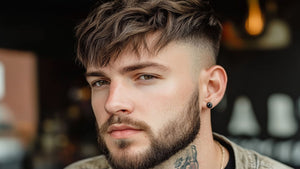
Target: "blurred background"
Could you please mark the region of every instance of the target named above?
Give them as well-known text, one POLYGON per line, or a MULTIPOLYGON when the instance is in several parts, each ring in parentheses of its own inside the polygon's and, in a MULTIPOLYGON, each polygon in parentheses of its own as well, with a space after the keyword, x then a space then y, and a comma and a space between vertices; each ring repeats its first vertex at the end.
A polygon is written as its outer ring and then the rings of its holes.
MULTIPOLYGON (((53 0, 47 1, 1 1, 0 6, 0 169, 60 169, 77 160, 97 155, 99 153, 97 148, 94 116, 91 109, 89 97, 90 93, 83 75, 84 70, 75 60, 75 47, 74 28, 88 13, 94 6, 97 0, 67 0, 63 1, 53 0)), ((229 79, 226 95, 220 104, 212 111, 213 130, 229 137, 240 145, 250 148, 290 165, 295 168, 300 168, 300 78, 300 26, 299 22, 300 12, 300 1, 294 0, 213 0, 213 5, 221 20, 224 28, 223 38, 218 61, 227 71, 229 79)))

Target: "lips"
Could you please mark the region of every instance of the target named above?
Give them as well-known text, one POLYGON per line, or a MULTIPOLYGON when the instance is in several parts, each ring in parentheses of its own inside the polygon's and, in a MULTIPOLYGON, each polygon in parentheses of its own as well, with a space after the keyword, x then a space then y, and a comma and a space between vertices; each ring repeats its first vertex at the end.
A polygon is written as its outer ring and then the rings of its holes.
POLYGON ((128 138, 142 131, 143 130, 134 127, 122 124, 115 124, 113 125, 108 128, 108 132, 110 136, 116 139, 123 139, 128 138))

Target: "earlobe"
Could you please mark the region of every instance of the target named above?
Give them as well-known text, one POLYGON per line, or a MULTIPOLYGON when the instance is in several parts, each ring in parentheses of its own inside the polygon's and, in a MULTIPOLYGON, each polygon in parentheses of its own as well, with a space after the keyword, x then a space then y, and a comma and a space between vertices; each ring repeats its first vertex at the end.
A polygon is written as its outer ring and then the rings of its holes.
POLYGON ((227 76, 226 72, 223 67, 219 66, 220 65, 215 65, 206 70, 206 76, 207 80, 205 81, 206 83, 204 90, 204 101, 203 106, 208 109, 207 104, 209 101, 212 105, 216 106, 222 99, 226 90, 227 82, 227 76))

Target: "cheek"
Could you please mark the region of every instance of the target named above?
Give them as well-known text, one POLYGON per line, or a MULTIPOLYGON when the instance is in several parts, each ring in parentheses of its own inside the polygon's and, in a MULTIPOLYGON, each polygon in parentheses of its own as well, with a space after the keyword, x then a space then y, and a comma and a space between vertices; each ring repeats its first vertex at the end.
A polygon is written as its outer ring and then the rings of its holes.
POLYGON ((106 120, 108 118, 108 114, 106 112, 105 114, 104 103, 105 98, 104 100, 103 98, 98 96, 92 95, 91 101, 92 107, 96 120, 98 124, 99 125, 103 124, 106 120))
POLYGON ((175 108, 182 107, 185 103, 190 97, 193 93, 195 86, 192 82, 188 84, 188 83, 181 82, 175 81, 171 81, 169 82, 157 87, 157 88, 147 94, 148 95, 146 98, 151 107, 151 103, 157 104, 164 107, 175 108))
POLYGON ((157 133, 168 121, 176 119, 180 117, 188 101, 193 93, 194 89, 193 85, 187 85, 171 82, 160 86, 155 89, 151 91, 147 91, 147 93, 142 93, 139 100, 140 109, 139 112, 142 112, 139 118, 141 119, 145 119, 150 126, 151 126, 154 133, 157 133))

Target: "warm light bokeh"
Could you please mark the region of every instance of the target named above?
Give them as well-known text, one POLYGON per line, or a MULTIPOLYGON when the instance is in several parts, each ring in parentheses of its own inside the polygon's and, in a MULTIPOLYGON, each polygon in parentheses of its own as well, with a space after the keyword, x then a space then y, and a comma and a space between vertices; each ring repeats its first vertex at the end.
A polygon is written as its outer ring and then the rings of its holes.
POLYGON ((245 28, 247 32, 251 35, 256 36, 254 35, 258 35, 263 31, 264 25, 264 21, 262 12, 259 5, 259 1, 257 0, 248 0, 248 4, 249 8, 248 16, 245 23, 245 28))

